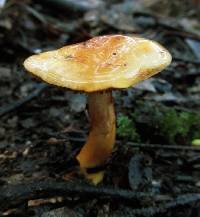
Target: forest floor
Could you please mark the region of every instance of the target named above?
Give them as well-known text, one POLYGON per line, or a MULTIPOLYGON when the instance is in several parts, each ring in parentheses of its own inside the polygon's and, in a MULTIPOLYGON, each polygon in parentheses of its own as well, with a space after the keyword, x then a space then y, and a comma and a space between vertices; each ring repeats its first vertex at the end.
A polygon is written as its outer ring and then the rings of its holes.
POLYGON ((23 0, 19 1, 9 0, 0 11, 0 216, 45 217, 49 216, 76 217, 88 216, 109 217, 161 216, 185 217, 200 216, 200 82, 200 7, 198 1, 179 0, 129 1, 114 1, 92 0, 89 5, 86 0, 82 1, 51 1, 46 0, 40 1, 23 0), (85 41, 95 35, 117 34, 137 35, 158 41, 169 50, 173 57, 171 65, 165 70, 154 77, 132 88, 121 91, 113 91, 115 102, 117 118, 117 141, 112 157, 107 164, 105 177, 102 183, 96 186, 89 183, 80 175, 75 157, 86 140, 89 126, 86 103, 87 95, 61 89, 42 83, 31 76, 23 67, 23 60, 32 54, 61 47, 65 45, 85 41))

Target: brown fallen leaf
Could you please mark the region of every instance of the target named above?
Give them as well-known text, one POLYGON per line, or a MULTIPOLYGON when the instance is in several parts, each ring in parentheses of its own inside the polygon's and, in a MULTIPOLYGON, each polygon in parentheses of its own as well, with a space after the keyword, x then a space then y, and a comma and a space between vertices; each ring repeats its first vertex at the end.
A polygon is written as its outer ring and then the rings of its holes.
POLYGON ((32 207, 46 204, 50 203, 52 204, 59 203, 63 201, 63 198, 61 197, 55 197, 53 198, 41 199, 29 200, 28 203, 28 207, 32 207))

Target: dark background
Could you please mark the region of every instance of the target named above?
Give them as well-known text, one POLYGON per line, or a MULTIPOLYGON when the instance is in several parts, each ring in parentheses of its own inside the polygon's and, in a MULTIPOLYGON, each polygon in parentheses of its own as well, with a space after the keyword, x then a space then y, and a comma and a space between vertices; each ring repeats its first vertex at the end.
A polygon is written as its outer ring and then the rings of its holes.
POLYGON ((41 1, 21 0, 7 0, 0 9, 0 203, 0 214, 10 216, 94 216, 107 216, 111 217, 124 216, 175 216, 180 217, 199 216, 200 208, 199 204, 200 196, 200 109, 200 2, 187 0, 128 0, 124 1, 86 0, 79 1, 65 0, 45 0, 41 1), (117 144, 112 157, 108 163, 104 181, 98 186, 92 186, 79 174, 77 164, 74 159, 87 137, 89 126, 85 95, 62 89, 45 84, 37 80, 24 70, 23 61, 32 54, 61 47, 65 45, 84 41, 98 35, 121 34, 132 35, 136 34, 159 42, 169 50, 173 57, 171 65, 162 72, 135 87, 120 91, 114 91, 117 118, 117 144), (146 193, 141 198, 140 192, 146 193), (120 189, 125 189, 122 195, 120 189))

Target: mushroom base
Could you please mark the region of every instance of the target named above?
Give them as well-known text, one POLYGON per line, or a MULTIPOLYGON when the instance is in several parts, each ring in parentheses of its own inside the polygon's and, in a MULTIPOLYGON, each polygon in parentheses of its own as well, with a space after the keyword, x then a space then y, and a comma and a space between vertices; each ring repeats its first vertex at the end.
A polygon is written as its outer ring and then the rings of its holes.
POLYGON ((89 115, 91 122, 91 126, 87 143, 83 147, 80 152, 77 156, 77 159, 79 162, 82 173, 95 184, 99 183, 103 179, 104 171, 93 173, 87 173, 87 169, 98 167, 106 163, 107 160, 111 154, 115 143, 116 130, 114 105, 112 97, 112 91, 106 91, 108 92, 96 93, 90 93, 88 101, 89 109, 89 115))

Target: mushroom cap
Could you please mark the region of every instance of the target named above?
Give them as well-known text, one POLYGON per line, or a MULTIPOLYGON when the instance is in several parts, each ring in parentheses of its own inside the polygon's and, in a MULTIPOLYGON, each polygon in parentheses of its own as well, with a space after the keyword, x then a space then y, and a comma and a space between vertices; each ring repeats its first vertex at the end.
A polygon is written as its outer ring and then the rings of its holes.
POLYGON ((171 55, 167 50, 157 43, 143 38, 118 35, 109 35, 105 36, 101 36, 95 37, 85 42, 66 46, 57 50, 46 52, 31 56, 25 60, 24 65, 27 70, 48 83, 62 87, 78 91, 91 92, 99 91, 109 89, 127 88, 140 82, 163 70, 171 61, 171 55))

